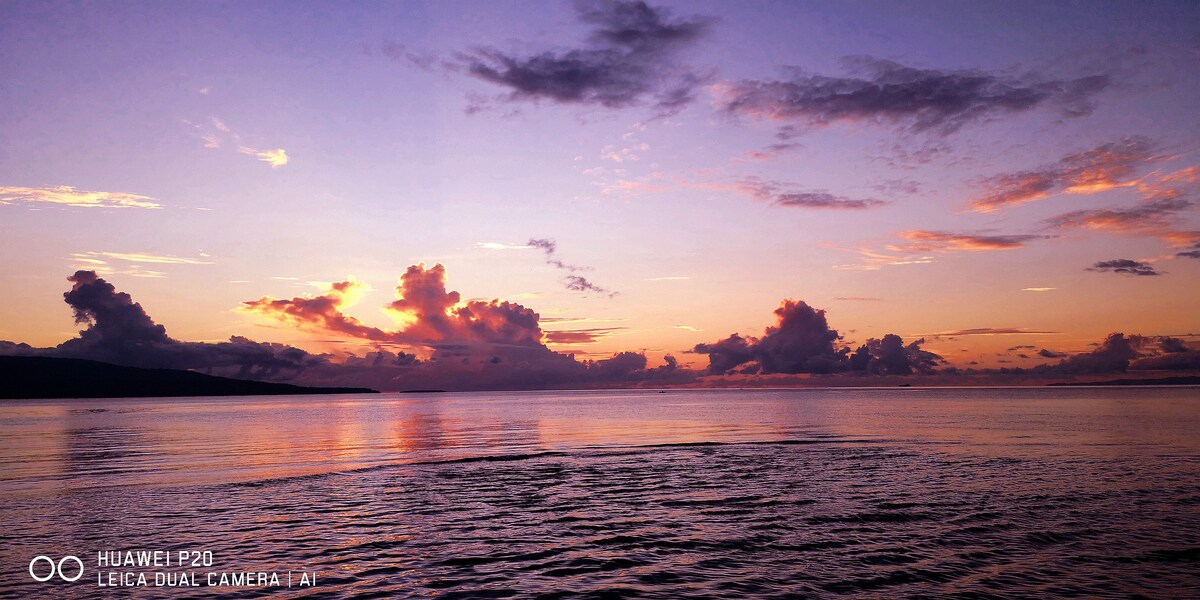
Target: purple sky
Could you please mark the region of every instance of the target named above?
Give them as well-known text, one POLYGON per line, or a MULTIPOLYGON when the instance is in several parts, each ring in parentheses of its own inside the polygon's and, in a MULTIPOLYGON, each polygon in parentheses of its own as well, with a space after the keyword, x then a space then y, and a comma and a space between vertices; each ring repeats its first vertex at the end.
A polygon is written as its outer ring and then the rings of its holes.
MULTIPOLYGON (((1033 366, 1047 359, 1011 348, 1027 345, 1057 353, 1084 352, 1113 331, 1164 337, 1200 333, 1200 223, 1195 206, 1200 168, 1200 4, 1193 2, 770 2, 607 3, 449 2, 357 3, 0 3, 0 254, 0 339, 52 347, 80 331, 60 299, 76 269, 90 269, 132 296, 177 340, 216 341, 235 335, 323 352, 364 354, 380 341, 265 311, 235 310, 249 300, 317 296, 353 275, 355 305, 338 305, 365 327, 399 332, 419 318, 381 309, 395 300, 392 288, 412 264, 445 265, 446 287, 470 299, 511 301, 537 312, 550 349, 598 359, 624 349, 705 369, 708 357, 684 352, 734 333, 760 336, 785 297, 823 309, 847 346, 895 332, 959 366, 1033 366)), ((403 334, 388 347, 427 357, 438 347, 403 334)))

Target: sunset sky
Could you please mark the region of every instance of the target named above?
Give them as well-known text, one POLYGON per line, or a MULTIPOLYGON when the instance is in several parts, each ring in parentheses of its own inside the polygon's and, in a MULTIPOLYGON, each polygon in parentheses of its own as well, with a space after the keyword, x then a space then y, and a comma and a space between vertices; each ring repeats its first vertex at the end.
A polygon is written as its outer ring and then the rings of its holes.
POLYGON ((320 3, 6 2, 0 5, 0 283, 0 340, 54 347, 80 332, 63 297, 76 270, 91 270, 136 301, 175 340, 218 342, 235 336, 294 345, 314 353, 365 354, 382 340, 425 358, 428 348, 391 333, 418 321, 413 298, 390 309, 399 279, 412 265, 444 265, 446 287, 469 299, 509 301, 536 312, 549 349, 587 359, 643 351, 653 367, 667 354, 700 370, 709 360, 688 350, 733 334, 761 336, 783 298, 820 308, 848 346, 893 332, 960 367, 1035 366, 1050 355, 1087 351, 1113 331, 1200 341, 1200 108, 1200 4, 1193 2, 704 2, 607 3, 447 2, 320 3), (332 303, 364 329, 351 331, 246 302, 313 298, 352 278, 332 303))

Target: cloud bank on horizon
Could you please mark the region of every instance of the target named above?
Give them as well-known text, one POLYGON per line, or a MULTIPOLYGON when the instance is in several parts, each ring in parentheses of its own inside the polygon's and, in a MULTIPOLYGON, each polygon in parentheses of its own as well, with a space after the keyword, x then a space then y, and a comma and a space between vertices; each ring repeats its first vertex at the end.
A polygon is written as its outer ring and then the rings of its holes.
MULTIPOLYGON (((540 330, 539 314, 521 305, 501 300, 461 302, 461 294, 445 288, 445 268, 439 264, 427 269, 423 264, 411 266, 401 278, 394 301, 384 308, 407 322, 403 327, 390 331, 367 326, 342 311, 352 305, 363 286, 353 280, 334 283, 324 295, 279 300, 267 297, 245 302, 240 310, 320 333, 346 336, 366 342, 372 349, 361 355, 313 354, 289 345, 255 342, 239 335, 219 344, 173 340, 131 297, 91 271, 80 270, 68 278, 73 287, 62 295, 77 323, 88 325, 78 336, 49 349, 0 340, 0 354, 92 359, 127 366, 194 370, 249 379, 328 385, 370 386, 385 390, 426 389, 466 390, 721 385, 759 375, 823 375, 813 382, 836 385, 839 375, 861 385, 876 376, 926 376, 925 382, 937 382, 936 376, 961 376, 960 369, 945 367, 943 357, 922 349, 924 338, 906 344, 896 333, 870 339, 853 349, 827 322, 825 312, 798 300, 785 299, 775 311, 777 324, 767 327, 761 337, 732 335, 715 342, 698 344, 687 352, 708 356, 709 366, 702 372, 681 367, 671 354, 660 367, 649 368, 644 352, 621 351, 606 359, 578 361, 574 355, 555 352, 543 343, 553 337, 540 330)), ((1037 355, 1061 360, 1022 370, 968 372, 981 378, 998 374, 1037 377, 1115 374, 1131 370, 1200 371, 1200 352, 1176 337, 1112 334, 1091 351, 1070 356, 1044 349, 1037 355)), ((1017 330, 997 330, 991 334, 1009 334, 1017 330)), ((950 332, 944 335, 966 335, 970 332, 950 332)))

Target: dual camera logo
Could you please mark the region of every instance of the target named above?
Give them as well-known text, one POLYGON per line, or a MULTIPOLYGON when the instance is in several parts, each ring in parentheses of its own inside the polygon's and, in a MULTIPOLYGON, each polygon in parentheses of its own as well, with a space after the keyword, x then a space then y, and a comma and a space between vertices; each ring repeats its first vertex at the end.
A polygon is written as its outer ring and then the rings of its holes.
POLYGON ((48 556, 40 555, 33 558, 29 564, 29 573, 34 580, 40 582, 45 582, 57 576, 65 582, 74 582, 81 578, 84 570, 83 562, 80 558, 70 555, 63 557, 56 562, 48 556), (72 569, 71 563, 76 564, 77 571, 69 577, 66 571, 72 569), (45 562, 45 566, 40 565, 45 562))

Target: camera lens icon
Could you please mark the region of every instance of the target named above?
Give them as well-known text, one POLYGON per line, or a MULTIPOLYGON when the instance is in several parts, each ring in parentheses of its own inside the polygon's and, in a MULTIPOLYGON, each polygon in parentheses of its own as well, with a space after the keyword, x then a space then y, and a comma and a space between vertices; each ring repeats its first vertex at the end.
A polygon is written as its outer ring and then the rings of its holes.
POLYGON ((84 569, 82 560, 75 556, 69 555, 63 557, 56 562, 48 556, 40 555, 33 558, 29 564, 29 573, 34 580, 40 582, 45 582, 50 580, 57 574, 60 579, 67 582, 72 582, 76 581, 82 577, 84 569), (74 562, 77 566, 77 571, 73 576, 68 577, 64 570, 64 563, 74 562), (40 576, 35 568, 40 562, 45 562, 49 570, 44 576, 40 576))

